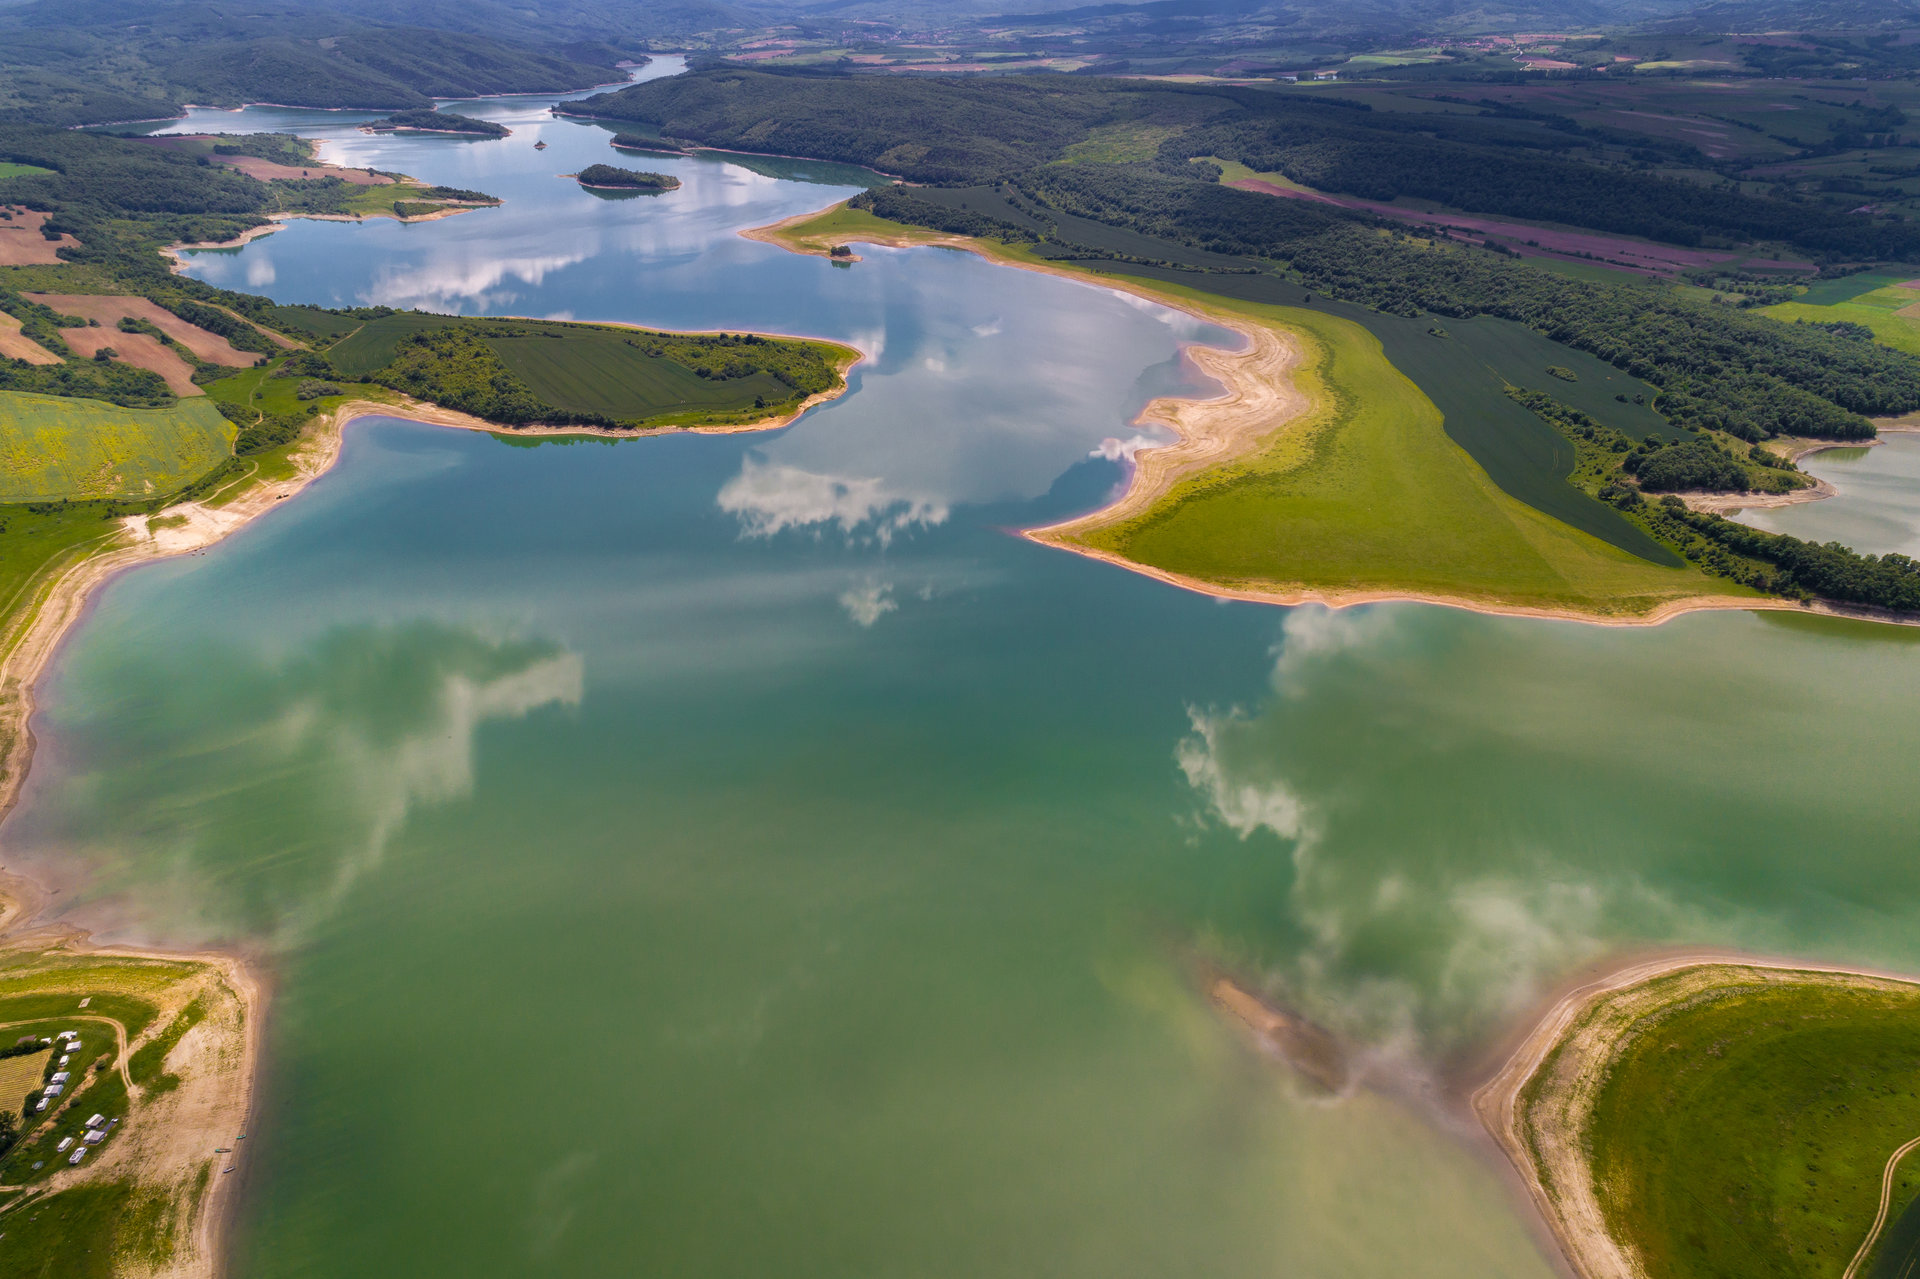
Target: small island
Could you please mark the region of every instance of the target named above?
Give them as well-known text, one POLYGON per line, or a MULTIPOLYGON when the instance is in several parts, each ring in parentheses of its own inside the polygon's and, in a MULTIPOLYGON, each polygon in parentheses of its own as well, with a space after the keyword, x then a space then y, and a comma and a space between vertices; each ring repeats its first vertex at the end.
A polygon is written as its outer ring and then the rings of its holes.
POLYGON ((381 120, 362 126, 368 132, 432 133, 491 138, 509 137, 511 130, 497 123, 425 108, 397 112, 381 120))
POLYGON ((581 186, 599 189, 662 192, 678 189, 681 184, 678 178, 665 174, 631 170, 603 164, 594 164, 573 175, 581 186))
POLYGON ((1911 1078, 1920 1050, 1920 984, 1864 973, 1696 957, 1637 963, 1562 998, 1474 1102, 1481 1118, 1518 1169, 1577 1273, 1589 1279, 1707 1279, 1736 1271, 1744 1275, 1826 1274, 1848 1278, 1905 1272, 1920 1252, 1920 1161, 1908 1158, 1920 1145, 1920 1095, 1911 1078))

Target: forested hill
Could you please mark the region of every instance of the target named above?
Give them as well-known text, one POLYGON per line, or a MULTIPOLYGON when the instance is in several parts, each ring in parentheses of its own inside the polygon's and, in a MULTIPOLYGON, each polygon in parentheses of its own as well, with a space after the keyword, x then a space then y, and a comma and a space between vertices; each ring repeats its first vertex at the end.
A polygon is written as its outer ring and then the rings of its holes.
POLYGON ((794 154, 866 165, 922 183, 970 185, 1109 148, 1107 138, 1165 172, 1206 155, 1235 160, 1317 189, 1382 200, 1417 196, 1461 209, 1638 235, 1686 245, 1769 239, 1823 257, 1920 257, 1920 229, 1902 222, 1699 185, 1617 166, 1591 164, 1567 154, 1601 140, 1567 121, 1493 115, 1385 112, 1349 102, 1311 100, 1272 90, 1156 84, 1093 77, 907 78, 776 72, 721 68, 636 85, 560 106, 564 113, 649 124, 671 138, 722 148, 794 154))
POLYGON ((230 106, 259 101, 322 108, 399 109, 430 106, 433 98, 571 91, 620 80, 615 62, 632 55, 604 45, 576 41, 562 45, 408 26, 385 26, 313 10, 237 13, 198 3, 144 6, 139 25, 128 25, 125 13, 93 24, 78 19, 89 7, 43 4, 0 9, 0 120, 64 126, 173 116, 183 103, 230 106))

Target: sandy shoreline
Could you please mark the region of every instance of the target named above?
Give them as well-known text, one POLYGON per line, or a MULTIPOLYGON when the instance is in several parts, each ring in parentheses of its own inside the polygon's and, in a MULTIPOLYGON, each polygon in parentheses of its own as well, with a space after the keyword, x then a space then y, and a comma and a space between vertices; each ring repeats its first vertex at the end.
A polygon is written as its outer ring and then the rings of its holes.
POLYGON ((1521 1109, 1521 1094, 1545 1063, 1565 1046, 1572 1054, 1558 1074, 1576 1076, 1577 1083, 1566 1086, 1578 1095, 1581 1084, 1590 1090, 1603 1075, 1607 1049, 1614 1042, 1606 1032, 1596 1030, 1594 1045, 1568 1038, 1602 1002, 1662 977, 1695 969, 1735 967, 1782 975, 1811 974, 1913 986, 1920 981, 1911 975, 1867 967, 1810 962, 1717 949, 1694 949, 1630 958, 1562 990, 1522 1034, 1493 1074, 1470 1095, 1469 1106, 1521 1179, 1530 1202, 1559 1245, 1564 1260, 1581 1279, 1646 1279, 1643 1269, 1609 1234, 1575 1134, 1561 1133, 1543 1149, 1530 1141, 1521 1109))

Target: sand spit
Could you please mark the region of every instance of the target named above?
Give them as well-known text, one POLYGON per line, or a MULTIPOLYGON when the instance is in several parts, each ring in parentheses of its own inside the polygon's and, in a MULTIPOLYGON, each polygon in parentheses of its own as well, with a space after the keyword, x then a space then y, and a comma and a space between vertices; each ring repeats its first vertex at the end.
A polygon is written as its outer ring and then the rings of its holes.
MULTIPOLYGON (((1190 299, 1161 293, 1145 284, 1023 260, 966 236, 908 231, 878 235, 856 230, 830 237, 795 237, 791 230, 838 208, 838 204, 738 234, 800 253, 828 257, 828 241, 856 241, 892 247, 944 247, 973 252, 996 264, 1058 276, 1086 285, 1131 294, 1239 333, 1249 344, 1238 352, 1192 344, 1184 354, 1227 389, 1211 399, 1168 397, 1150 403, 1137 421, 1161 423, 1182 434, 1175 444, 1135 452, 1133 476, 1125 493, 1112 505, 1059 524, 1019 530, 1023 537, 1210 597, 1281 606, 1317 604, 1335 609, 1374 603, 1422 603, 1490 615, 1550 619, 1611 626, 1652 626, 1699 611, 1789 611, 1865 621, 1920 626, 1920 618, 1907 618, 1878 609, 1760 597, 1699 596, 1664 602, 1641 614, 1615 615, 1389 588, 1338 590, 1268 582, 1220 583, 1166 571, 1069 540, 1074 533, 1139 513, 1188 473, 1246 455, 1310 407, 1289 377, 1301 358, 1293 335, 1234 313, 1213 310, 1190 299), (1282 385, 1259 385, 1263 379, 1277 379, 1282 385)), ((1912 425, 1881 425, 1881 430, 1920 430, 1920 419, 1912 425)))
POLYGON ((1585 1120, 1617 1053, 1638 1019, 1673 1001, 1722 982, 1736 969, 1744 979, 1771 982, 1837 981, 1874 987, 1912 986, 1916 979, 1891 972, 1712 951, 1694 951, 1632 960, 1563 992, 1541 1015, 1490 1079, 1471 1095, 1471 1108, 1521 1177, 1530 1201, 1549 1227, 1569 1266, 1582 1279, 1650 1279, 1639 1259, 1608 1232, 1585 1154, 1585 1120), (1693 971, 1678 991, 1648 992, 1647 987, 1657 978, 1693 971))
POLYGON ((1341 1094, 1355 1079, 1346 1048, 1329 1032, 1295 1012, 1269 1004, 1226 976, 1215 976, 1206 991, 1213 1002, 1245 1030, 1259 1050, 1281 1060, 1326 1094, 1341 1094))

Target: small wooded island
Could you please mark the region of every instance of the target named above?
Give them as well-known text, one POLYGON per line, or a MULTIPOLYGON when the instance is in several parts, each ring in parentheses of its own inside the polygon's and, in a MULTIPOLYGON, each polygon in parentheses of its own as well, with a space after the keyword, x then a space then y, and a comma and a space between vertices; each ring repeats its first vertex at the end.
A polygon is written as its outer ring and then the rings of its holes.
POLYGON ((590 188, 662 192, 678 189, 681 184, 678 178, 665 174, 633 170, 602 164, 594 164, 573 175, 581 186, 590 188))
POLYGON ((369 132, 439 133, 492 138, 509 137, 511 130, 494 122, 424 108, 399 111, 362 127, 369 132))

